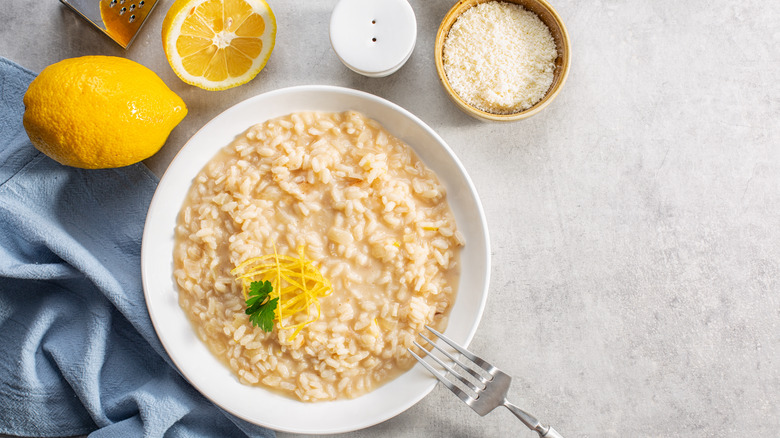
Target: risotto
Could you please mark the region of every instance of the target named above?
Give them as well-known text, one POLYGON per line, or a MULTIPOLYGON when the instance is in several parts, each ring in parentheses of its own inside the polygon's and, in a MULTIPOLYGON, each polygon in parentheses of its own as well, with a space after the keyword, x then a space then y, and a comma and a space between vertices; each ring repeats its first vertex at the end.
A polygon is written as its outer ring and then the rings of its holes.
POLYGON ((460 271, 459 252, 464 243, 446 199, 444 187, 407 145, 387 132, 381 125, 357 112, 332 113, 305 112, 288 115, 253 126, 215 156, 196 177, 178 217, 174 253, 174 275, 179 288, 179 302, 205 345, 246 384, 264 386, 307 402, 358 397, 412 367, 414 360, 406 349, 426 324, 443 330, 456 295, 460 271), (276 324, 270 333, 250 323, 240 282, 230 271, 248 259, 274 253, 294 255, 302 248, 332 286, 332 293, 320 300, 321 317, 296 334, 276 324))

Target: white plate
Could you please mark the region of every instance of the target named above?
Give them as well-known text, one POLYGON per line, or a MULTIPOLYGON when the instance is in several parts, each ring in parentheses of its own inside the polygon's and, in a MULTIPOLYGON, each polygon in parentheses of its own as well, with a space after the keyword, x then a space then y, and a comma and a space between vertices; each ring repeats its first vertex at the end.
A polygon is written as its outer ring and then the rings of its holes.
POLYGON ((245 100, 222 113, 199 130, 179 152, 160 181, 149 209, 143 236, 142 253, 142 275, 147 306, 156 331, 164 347, 182 374, 198 391, 227 411, 249 422, 286 432, 328 434, 358 430, 391 418, 412 406, 432 390, 436 382, 420 365, 381 387, 356 399, 330 402, 304 403, 260 388, 241 384, 228 368, 221 364, 198 338, 178 303, 178 293, 173 277, 174 230, 178 213, 193 179, 214 154, 251 126, 272 118, 300 111, 334 111, 357 110, 378 121, 391 133, 405 141, 438 176, 448 191, 448 198, 458 226, 467 241, 461 253, 462 270, 458 293, 445 334, 466 346, 471 340, 481 317, 487 296, 490 267, 489 239, 483 209, 472 183, 458 159, 438 135, 414 115, 389 101, 360 91, 330 86, 300 86, 273 91, 245 100))

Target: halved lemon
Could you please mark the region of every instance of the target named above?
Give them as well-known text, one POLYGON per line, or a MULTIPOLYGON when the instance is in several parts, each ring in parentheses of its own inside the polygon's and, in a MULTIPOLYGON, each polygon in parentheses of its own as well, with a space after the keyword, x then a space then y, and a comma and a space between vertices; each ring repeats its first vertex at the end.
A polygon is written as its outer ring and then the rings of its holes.
POLYGON ((174 72, 185 82, 209 90, 222 90, 243 84, 254 78, 266 64, 274 47, 276 32, 276 20, 271 8, 264 0, 177 0, 168 11, 162 26, 162 41, 166 56, 174 72))

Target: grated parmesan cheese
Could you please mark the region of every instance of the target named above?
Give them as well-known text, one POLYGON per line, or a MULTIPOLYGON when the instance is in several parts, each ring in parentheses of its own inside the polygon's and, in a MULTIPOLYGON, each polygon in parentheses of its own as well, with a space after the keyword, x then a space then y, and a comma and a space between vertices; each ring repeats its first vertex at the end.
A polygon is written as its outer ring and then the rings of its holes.
POLYGON ((496 114, 509 114, 519 112, 531 107, 543 98, 553 81, 554 63, 557 57, 556 45, 549 29, 535 14, 516 4, 496 1, 490 1, 475 6, 462 13, 452 26, 445 41, 443 51, 443 66, 449 82, 455 92, 468 103, 485 111, 496 114))

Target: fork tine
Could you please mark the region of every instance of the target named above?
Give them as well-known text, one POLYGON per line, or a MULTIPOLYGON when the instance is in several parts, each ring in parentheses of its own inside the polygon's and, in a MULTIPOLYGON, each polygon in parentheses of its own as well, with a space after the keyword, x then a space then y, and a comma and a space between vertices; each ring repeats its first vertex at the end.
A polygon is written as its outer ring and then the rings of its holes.
POLYGON ((491 364, 479 357, 471 353, 431 327, 427 325, 425 327, 435 335, 477 365, 492 375, 500 370, 491 364))
MULTIPOLYGON (((449 359, 458 365, 472 376, 478 380, 479 380, 482 385, 486 384, 490 379, 485 378, 485 377, 457 359, 448 352, 444 350, 437 345, 420 332, 419 335, 422 338, 435 348, 442 353, 449 359)), ((450 370, 451 373, 456 374, 453 370, 450 370)), ((431 355, 435 359, 439 359, 432 355, 431 355)))
POLYGON ((460 399, 468 404, 474 401, 475 399, 466 393, 451 382, 443 375, 436 370, 424 360, 409 348, 406 348, 418 362, 422 365, 453 393, 457 395, 460 399))
MULTIPOLYGON (((475 385, 465 378, 458 374, 455 370, 433 354, 427 354, 431 358, 441 366, 445 368, 448 372, 456 378, 464 385, 475 393, 478 394, 484 387, 480 389, 475 386, 475 385)), ((414 345, 423 350, 423 347, 415 341, 412 341, 414 345)), ((438 346, 434 345, 439 351, 442 351, 438 346)), ((446 377, 446 373, 444 376, 446 377)))

